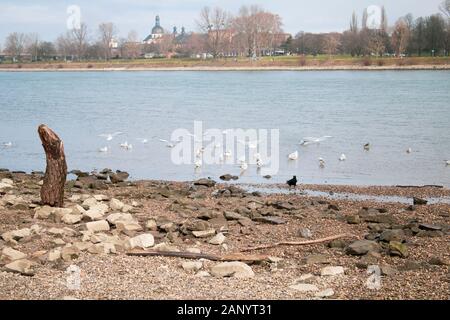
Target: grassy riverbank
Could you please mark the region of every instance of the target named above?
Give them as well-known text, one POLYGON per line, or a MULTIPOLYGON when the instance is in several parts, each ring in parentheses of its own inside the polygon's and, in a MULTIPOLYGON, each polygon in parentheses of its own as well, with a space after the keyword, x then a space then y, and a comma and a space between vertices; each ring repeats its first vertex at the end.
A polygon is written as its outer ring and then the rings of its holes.
POLYGON ((280 57, 264 57, 257 61, 252 61, 247 58, 232 59, 234 58, 205 60, 193 59, 147 59, 125 60, 97 61, 69 62, 40 62, 6 63, 0 64, 0 70, 13 71, 40 71, 108 70, 209 70, 325 70, 366 70, 427 69, 450 69, 450 57, 411 57, 402 59, 389 57, 379 58, 373 58, 363 57, 355 58, 348 56, 309 56, 305 57, 293 56, 282 56, 280 57))

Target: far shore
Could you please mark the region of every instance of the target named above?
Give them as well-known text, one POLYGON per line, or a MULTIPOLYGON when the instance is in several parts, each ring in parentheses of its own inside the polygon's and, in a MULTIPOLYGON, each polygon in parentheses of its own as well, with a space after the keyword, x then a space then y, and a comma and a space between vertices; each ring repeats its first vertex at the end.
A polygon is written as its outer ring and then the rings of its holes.
POLYGON ((3 68, 5 67, 0 66, 0 72, 103 72, 126 71, 392 71, 415 70, 450 70, 450 65, 446 64, 444 65, 410 65, 400 66, 396 65, 386 66, 361 66, 351 65, 329 66, 307 66, 303 67, 285 66, 247 66, 243 67, 227 66, 223 67, 209 66, 179 67, 114 67, 92 68, 85 68, 79 67, 73 68, 41 67, 3 68))

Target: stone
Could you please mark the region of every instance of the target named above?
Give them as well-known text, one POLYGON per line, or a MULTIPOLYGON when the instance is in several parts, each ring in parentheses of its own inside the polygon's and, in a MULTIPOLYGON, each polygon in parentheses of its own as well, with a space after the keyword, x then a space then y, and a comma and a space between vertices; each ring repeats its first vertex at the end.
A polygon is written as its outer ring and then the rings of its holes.
POLYGON ((329 263, 329 257, 325 255, 321 254, 312 254, 314 255, 310 255, 304 258, 303 261, 306 264, 325 264, 329 263))
POLYGON ((55 239, 52 241, 55 245, 60 246, 67 244, 65 242, 65 241, 59 238, 58 238, 56 239, 55 239))
POLYGON ((450 260, 445 258, 437 257, 432 257, 429 261, 428 263, 431 265, 442 266, 449 266, 450 264, 450 260))
POLYGON ((364 255, 368 253, 369 252, 373 251, 377 252, 380 251, 380 247, 376 242, 368 240, 359 240, 352 243, 348 246, 346 248, 346 253, 352 255, 364 255))
POLYGON ((322 269, 321 270, 321 276, 334 276, 342 274, 344 274, 344 268, 341 266, 328 266, 322 269))
POLYGON ((320 298, 325 298, 332 297, 334 294, 334 290, 332 288, 328 288, 326 289, 316 293, 315 296, 315 297, 320 298))
POLYGON ((427 200, 416 197, 413 197, 413 204, 416 205, 425 205, 429 202, 427 200))
POLYGON ((209 272, 205 271, 200 271, 194 276, 199 277, 211 277, 211 274, 209 272))
POLYGON ((140 248, 145 249, 153 246, 154 244, 154 238, 152 234, 141 234, 141 235, 131 238, 128 241, 129 247, 132 249, 136 248, 140 248))
POLYGON ((108 215, 106 219, 110 224, 115 225, 119 222, 136 222, 131 214, 118 213, 114 213, 109 215, 108 215))
POLYGON ((301 228, 298 233, 300 237, 307 239, 311 238, 312 237, 312 233, 310 229, 306 228, 301 228))
POLYGON ((240 178, 237 176, 232 175, 228 174, 226 174, 219 177, 219 178, 224 181, 238 180, 240 178))
POLYGON ((200 254, 201 252, 202 251, 198 248, 192 247, 190 247, 186 249, 187 252, 200 254))
POLYGON ((226 220, 240 220, 245 218, 245 217, 235 212, 227 211, 223 213, 226 220))
POLYGON ((316 280, 317 278, 316 276, 311 273, 307 273, 309 274, 304 274, 299 277, 299 278, 295 280, 295 284, 302 283, 310 283, 316 280))
POLYGON ((202 178, 194 182, 194 185, 203 186, 210 187, 214 187, 216 184, 215 180, 202 178))
POLYGON ((61 249, 57 248, 58 249, 54 249, 50 251, 49 251, 47 260, 50 262, 54 262, 60 259, 61 259, 61 249))
POLYGON ((415 261, 409 260, 405 262, 405 263, 401 268, 402 271, 413 271, 417 270, 422 269, 422 265, 415 261))
POLYGON ((347 246, 347 243, 345 241, 341 240, 337 239, 339 240, 334 240, 328 243, 328 245, 330 248, 334 248, 343 249, 347 246))
POLYGON ((114 211, 121 211, 124 206, 124 203, 117 199, 113 198, 112 198, 109 203, 109 207, 114 211))
POLYGON ((23 275, 30 276, 34 275, 34 271, 32 268, 33 264, 31 261, 24 259, 20 260, 17 260, 5 265, 5 270, 10 272, 19 273, 23 275))
POLYGON ((226 262, 220 263, 212 267, 210 271, 211 274, 216 277, 232 277, 244 279, 246 278, 250 278, 254 277, 254 273, 251 267, 246 264, 242 262, 235 261, 233 262, 226 262))
POLYGON ((109 231, 110 229, 110 227, 107 221, 105 220, 101 220, 99 221, 95 221, 86 223, 86 227, 88 231, 96 232, 105 231, 109 231))
POLYGON ((389 265, 383 265, 380 267, 381 273, 381 275, 386 276, 391 276, 396 274, 397 273, 397 269, 389 265))
POLYGON ((23 238, 31 236, 31 230, 28 228, 22 228, 24 229, 15 230, 6 232, 2 234, 2 236, 3 240, 11 242, 15 243, 14 242, 19 240, 23 238))
POLYGON ((187 230, 194 231, 203 231, 211 229, 211 224, 206 221, 202 220, 195 220, 186 224, 185 225, 187 229, 187 230))
POLYGON ((46 206, 42 207, 35 209, 35 212, 34 219, 47 219, 55 212, 55 208, 53 208, 49 206, 46 206))
POLYGON ((158 230, 157 229, 157 225, 155 220, 153 219, 147 221, 145 226, 147 230, 154 231, 158 230))
POLYGON ((62 217, 61 221, 67 224, 71 225, 79 223, 82 219, 82 215, 79 215, 67 214, 62 217))
POLYGON ((313 284, 300 283, 300 284, 291 285, 289 288, 290 288, 297 291, 302 292, 314 292, 319 290, 317 286, 313 284))
POLYGON ((442 229, 442 227, 440 226, 430 224, 422 223, 424 224, 419 224, 419 229, 427 231, 441 231, 442 229))
POLYGON ((207 229, 209 230, 201 231, 193 231, 192 234, 197 238, 204 238, 209 237, 215 235, 216 232, 215 229, 207 229))
POLYGON ((133 206, 125 204, 123 205, 125 206, 123 206, 121 211, 124 213, 132 212, 134 208, 133 207, 133 206))
POLYGON ((142 231, 143 228, 142 227, 137 221, 117 221, 115 225, 116 225, 117 230, 124 232, 142 231))
POLYGON ((116 173, 110 173, 108 174, 111 181, 111 182, 115 184, 123 182, 127 180, 129 176, 128 172, 116 171, 116 173))
POLYGON ((157 251, 172 252, 180 252, 180 251, 177 247, 173 246, 170 245, 164 242, 165 243, 160 243, 154 246, 153 249, 157 251))
POLYGON ((80 250, 75 246, 70 245, 63 247, 61 250, 61 256, 64 261, 69 262, 78 258, 80 254, 80 250))
POLYGON ((77 215, 75 214, 83 215, 86 211, 83 207, 79 205, 76 205, 70 208, 71 210, 72 208, 72 214, 73 214, 77 215))
POLYGON ((273 224, 274 225, 278 225, 285 224, 286 222, 285 220, 279 217, 273 216, 264 216, 260 217, 256 217, 253 219, 251 220, 263 223, 273 224))
POLYGON ((223 244, 226 239, 226 238, 222 233, 218 233, 218 234, 214 236, 210 241, 209 239, 209 243, 215 245, 219 245, 223 244))
POLYGON ((199 261, 195 261, 193 262, 186 262, 182 263, 182 267, 185 271, 192 272, 196 272, 200 270, 203 266, 203 263, 199 261))
POLYGON ((347 216, 346 219, 347 223, 350 224, 359 224, 361 223, 361 219, 360 219, 359 215, 356 215, 352 216, 347 216))
POLYGON ((91 197, 83 201, 82 206, 85 207, 90 208, 98 204, 98 201, 93 197, 91 197))
POLYGON ((406 236, 404 231, 400 229, 397 229, 393 230, 386 230, 381 233, 380 237, 380 241, 388 242, 393 241, 402 242, 405 240, 406 236))
POLYGON ((395 241, 391 241, 389 244, 389 251, 390 255, 395 256, 399 256, 403 258, 407 257, 408 255, 408 250, 405 244, 400 243, 402 242, 395 241))
POLYGON ((11 248, 7 247, 6 247, 4 248, 3 249, 0 258, 0 262, 3 263, 9 263, 18 260, 24 259, 28 256, 27 255, 21 252, 11 248))

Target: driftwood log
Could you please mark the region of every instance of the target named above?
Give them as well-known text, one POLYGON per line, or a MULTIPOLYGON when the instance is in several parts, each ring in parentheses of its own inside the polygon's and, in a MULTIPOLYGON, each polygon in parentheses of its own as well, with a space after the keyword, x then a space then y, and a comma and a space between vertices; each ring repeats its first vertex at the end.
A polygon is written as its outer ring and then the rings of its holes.
POLYGON ((38 129, 38 133, 42 143, 46 156, 46 170, 42 187, 40 192, 41 196, 41 203, 44 205, 48 205, 54 207, 63 207, 64 203, 64 189, 67 173, 67 167, 64 149, 63 141, 59 138, 57 134, 45 125, 40 125, 38 129))

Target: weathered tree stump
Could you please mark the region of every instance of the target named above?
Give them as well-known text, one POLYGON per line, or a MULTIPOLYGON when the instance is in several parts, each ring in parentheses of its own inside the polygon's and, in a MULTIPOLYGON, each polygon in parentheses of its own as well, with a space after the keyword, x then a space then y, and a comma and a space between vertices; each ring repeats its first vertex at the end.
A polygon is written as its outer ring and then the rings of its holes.
POLYGON ((64 201, 64 189, 67 173, 67 166, 65 157, 63 141, 57 136, 58 135, 45 125, 40 125, 38 131, 46 156, 46 170, 43 184, 41 188, 41 201, 43 205, 48 205, 54 207, 63 207, 64 201))

